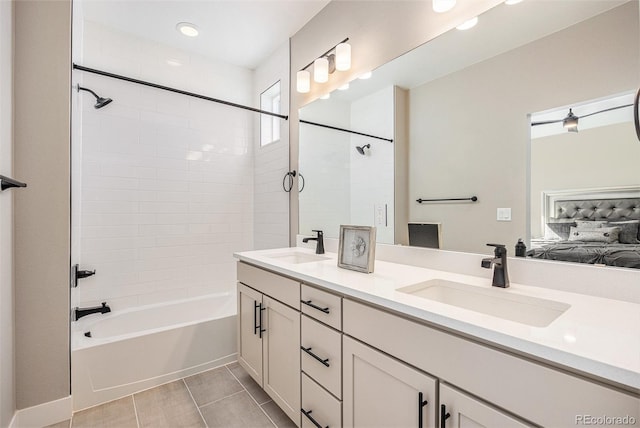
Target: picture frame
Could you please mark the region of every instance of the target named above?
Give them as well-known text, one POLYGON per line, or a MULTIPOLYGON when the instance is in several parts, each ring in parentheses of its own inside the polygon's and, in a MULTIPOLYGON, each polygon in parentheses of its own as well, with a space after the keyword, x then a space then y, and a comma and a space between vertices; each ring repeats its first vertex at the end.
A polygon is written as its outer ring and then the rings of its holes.
POLYGON ((351 270, 367 273, 374 272, 376 228, 368 226, 340 225, 338 256, 338 267, 351 270))

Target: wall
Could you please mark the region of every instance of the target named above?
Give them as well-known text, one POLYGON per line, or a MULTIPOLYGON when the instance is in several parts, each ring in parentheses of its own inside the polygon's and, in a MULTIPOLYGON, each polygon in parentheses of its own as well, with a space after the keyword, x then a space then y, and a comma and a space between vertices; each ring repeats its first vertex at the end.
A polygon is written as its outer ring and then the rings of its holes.
MULTIPOLYGON (((289 122, 283 119, 279 120, 280 130, 280 140, 261 148, 260 144, 259 125, 260 115, 254 115, 254 135, 252 140, 254 144, 254 194, 253 198, 254 208, 254 249, 261 249, 287 247, 289 243, 289 194, 284 192, 282 186, 282 179, 289 169, 289 122)), ((254 71, 253 84, 255 105, 259 106, 260 94, 279 80, 281 84, 281 112, 287 116, 289 109, 289 45, 288 41, 279 48, 262 64, 254 71)))
MULTIPOLYGON (((73 141, 74 169, 80 188, 74 199, 79 198, 79 248, 74 248, 73 261, 85 269, 96 269, 96 275, 80 281, 74 292, 74 303, 84 306, 107 301, 113 310, 134 306, 218 292, 234 291, 236 277, 234 251, 251 250, 253 243, 253 113, 212 102, 91 74, 75 71, 73 84, 79 83, 114 101, 102 109, 93 109, 95 99, 87 92, 73 93, 74 108, 79 110, 81 138, 73 141)), ((74 59, 83 65, 247 105, 253 103, 251 70, 222 63, 121 32, 90 21, 84 21, 81 50, 74 51, 74 59)))
POLYGON ((27 183, 29 187, 14 194, 15 233, 14 237, 15 289, 15 353, 16 407, 21 409, 66 397, 70 395, 69 368, 69 236, 70 200, 69 165, 70 139, 69 124, 71 2, 61 0, 57 1, 15 1, 14 64, 14 175, 27 183))
MULTIPOLYGON (((394 229, 395 225, 394 208, 394 144, 386 141, 351 134, 351 141, 349 147, 350 158, 351 212, 350 218, 351 224, 360 225, 376 226, 376 242, 394 243, 394 229), (386 206, 386 222, 376 222, 375 207, 386 206), (355 150, 355 146, 362 146, 370 143, 371 148, 365 151, 365 156, 361 155, 355 150)), ((373 135, 392 139, 394 135, 394 87, 389 87, 354 101, 351 105, 351 122, 349 128, 356 131, 364 131, 373 135)))
POLYGON ((528 113, 628 91, 637 86, 640 61, 637 2, 632 2, 595 18, 575 26, 411 90, 410 119, 410 201, 419 197, 462 197, 477 195, 480 201, 473 204, 410 204, 410 221, 442 221, 442 248, 473 252, 486 252, 485 242, 498 242, 513 246, 527 231, 527 165, 529 130, 528 113), (511 207, 512 222, 496 222, 497 207, 511 207), (580 44, 580 49, 569 50, 565 47, 580 44), (617 78, 602 78, 613 75, 617 78))
MULTIPOLYGON (((343 39, 349 36, 352 47, 352 68, 347 72, 337 72, 332 75, 328 83, 322 85, 312 84, 312 91, 307 94, 299 94, 293 89, 291 96, 290 123, 290 161, 292 169, 297 169, 298 155, 298 109, 323 94, 333 90, 364 72, 372 70, 396 57, 502 2, 502 0, 476 0, 472 2, 465 2, 447 13, 437 14, 433 12, 429 1, 333 1, 324 8, 299 31, 291 38, 291 81, 294 82, 297 71, 343 39)), ((294 246, 298 222, 298 199, 292 194, 290 207, 291 217, 291 242, 294 246)))
MULTIPOLYGON (((14 347, 14 309, 13 248, 13 194, 14 190, 10 190, 0 193, 0 427, 8 427, 15 410, 14 347)), ((13 95, 12 84, 13 26, 13 2, 3 1, 0 5, 0 174, 13 177, 13 163, 12 146, 13 142, 12 109, 13 95)))
POLYGON ((541 211, 542 192, 552 190, 583 189, 635 185, 640 185, 640 177, 638 173, 638 161, 640 157, 640 145, 635 135, 634 123, 629 122, 582 130, 577 133, 569 132, 531 140, 531 211, 532 237, 541 237, 544 233, 540 220, 543 217, 541 211))

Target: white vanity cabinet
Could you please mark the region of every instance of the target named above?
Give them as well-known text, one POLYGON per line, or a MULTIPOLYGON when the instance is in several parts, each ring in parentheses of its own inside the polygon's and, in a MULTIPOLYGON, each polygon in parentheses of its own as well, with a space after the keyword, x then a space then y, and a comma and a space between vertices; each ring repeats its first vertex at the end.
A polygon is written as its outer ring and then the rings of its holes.
POLYGON ((282 410, 299 426, 300 422, 300 402, 301 398, 300 369, 300 282, 242 263, 238 263, 238 362, 256 381, 282 410))

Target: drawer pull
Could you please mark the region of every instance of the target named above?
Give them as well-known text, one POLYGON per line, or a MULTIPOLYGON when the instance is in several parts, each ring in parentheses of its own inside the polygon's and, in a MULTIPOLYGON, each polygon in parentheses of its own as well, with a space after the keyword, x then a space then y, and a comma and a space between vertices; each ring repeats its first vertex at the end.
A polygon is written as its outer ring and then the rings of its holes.
POLYGON ((312 300, 304 301, 306 300, 301 300, 301 304, 302 303, 313 308, 318 310, 326 314, 328 314, 331 312, 330 311, 329 307, 327 307, 323 308, 312 303, 312 300))
POLYGON ((327 367, 330 367, 329 360, 328 358, 324 359, 323 359, 311 351, 312 347, 306 348, 303 346, 301 346, 301 349, 318 361, 327 367))
POLYGON ((261 303, 259 303, 256 301, 254 301, 254 314, 253 312, 254 318, 253 316, 254 322, 254 335, 256 335, 261 327, 260 326, 258 323, 257 316, 257 309, 261 307, 261 303))
POLYGON ((418 396, 418 409, 419 413, 418 418, 418 428, 422 428, 423 426, 423 407, 427 405, 428 401, 423 399, 424 397, 423 393, 419 391, 418 396))
MULTIPOLYGON (((323 428, 315 419, 311 416, 312 410, 306 411, 302 408, 301 407, 301 412, 318 428, 323 428)), ((329 428, 328 424, 327 426, 325 428, 329 428)))
POLYGON ((446 421, 451 415, 446 410, 446 405, 442 404, 441 406, 440 415, 440 426, 441 428, 445 428, 446 426, 446 421))

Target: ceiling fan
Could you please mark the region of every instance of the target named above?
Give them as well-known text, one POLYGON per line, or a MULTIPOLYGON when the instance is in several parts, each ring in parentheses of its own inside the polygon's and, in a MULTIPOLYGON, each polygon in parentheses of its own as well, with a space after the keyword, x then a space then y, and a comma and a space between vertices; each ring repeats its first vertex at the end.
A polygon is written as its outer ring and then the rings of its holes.
POLYGON ((633 104, 629 104, 625 105, 617 106, 578 116, 573 113, 571 107, 567 116, 561 119, 532 122, 531 126, 543 125, 562 122, 563 126, 570 132, 578 132, 578 123, 579 119, 602 113, 610 111, 633 106, 633 104))

